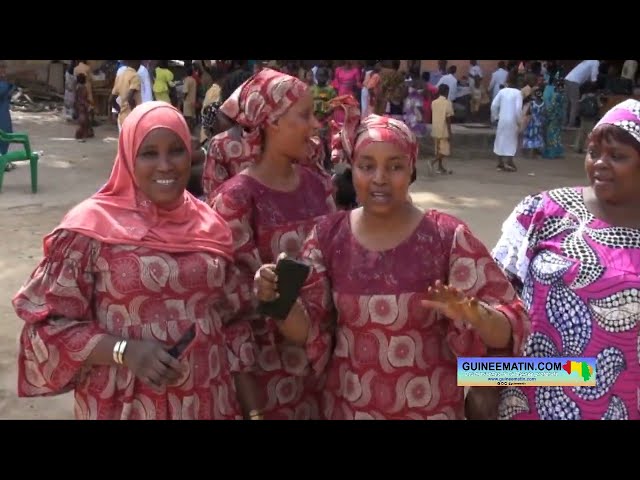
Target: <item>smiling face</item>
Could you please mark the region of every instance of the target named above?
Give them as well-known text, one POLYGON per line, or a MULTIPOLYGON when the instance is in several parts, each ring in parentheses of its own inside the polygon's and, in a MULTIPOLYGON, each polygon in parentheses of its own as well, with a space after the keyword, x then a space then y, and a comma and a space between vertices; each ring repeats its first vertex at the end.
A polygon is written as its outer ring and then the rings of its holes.
POLYGON ((612 125, 603 125, 594 130, 591 134, 585 164, 586 172, 596 197, 601 201, 613 204, 633 204, 640 205, 640 144, 631 135, 620 128, 612 125))
POLYGON ((184 191, 189 180, 191 164, 191 159, 188 149, 179 135, 167 128, 156 128, 146 135, 140 146, 135 159, 134 174, 137 186, 154 204, 161 208, 169 210, 179 205, 184 191))
POLYGON ((365 210, 382 216, 391 215, 406 204, 409 186, 412 178, 412 168, 410 158, 396 145, 389 142, 375 142, 368 145, 357 152, 353 165, 353 182, 358 200, 365 210))
POLYGON ((308 89, 297 102, 293 104, 286 113, 273 124, 269 125, 265 128, 266 137, 268 143, 288 157, 298 160, 304 160, 308 152, 309 139, 316 133, 320 126, 313 113, 313 98, 311 93, 308 89))

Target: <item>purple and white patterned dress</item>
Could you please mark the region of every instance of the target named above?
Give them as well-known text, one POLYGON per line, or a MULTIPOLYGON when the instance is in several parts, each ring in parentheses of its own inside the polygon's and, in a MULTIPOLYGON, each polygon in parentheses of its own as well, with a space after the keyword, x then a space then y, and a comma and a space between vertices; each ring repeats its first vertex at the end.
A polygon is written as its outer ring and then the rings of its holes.
POLYGON ((502 236, 493 252, 494 258, 512 278, 522 283, 522 298, 531 318, 531 334, 525 345, 523 355, 530 357, 596 357, 596 387, 537 387, 507 388, 502 393, 499 412, 500 419, 640 419, 640 229, 610 226, 592 215, 584 204, 582 187, 558 189, 527 197, 519 204, 503 226, 502 236))

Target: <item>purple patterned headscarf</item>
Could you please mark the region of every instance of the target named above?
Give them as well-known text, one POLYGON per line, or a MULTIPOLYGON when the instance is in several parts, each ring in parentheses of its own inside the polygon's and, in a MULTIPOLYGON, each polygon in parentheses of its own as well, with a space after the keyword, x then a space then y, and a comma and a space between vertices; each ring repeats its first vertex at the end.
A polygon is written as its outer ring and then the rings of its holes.
POLYGON ((631 134, 634 138, 634 139, 640 143, 640 101, 629 99, 618 104, 610 109, 597 124, 595 128, 605 124, 612 125, 619 127, 631 134))

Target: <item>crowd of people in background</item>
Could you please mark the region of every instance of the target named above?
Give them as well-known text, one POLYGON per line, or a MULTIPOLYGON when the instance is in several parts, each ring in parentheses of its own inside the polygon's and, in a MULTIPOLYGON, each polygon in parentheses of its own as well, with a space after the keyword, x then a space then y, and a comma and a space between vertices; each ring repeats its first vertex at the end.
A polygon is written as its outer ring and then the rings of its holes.
MULTIPOLYGON (((503 172, 518 171, 514 159, 519 154, 550 159, 562 158, 565 153, 563 134, 568 129, 575 129, 573 149, 580 154, 584 151, 586 137, 601 115, 605 96, 612 92, 631 94, 637 83, 637 60, 627 60, 619 71, 599 60, 584 60, 569 70, 555 60, 539 61, 525 60, 497 61, 493 73, 484 72, 477 60, 470 60, 463 76, 461 67, 440 59, 434 71, 423 70, 420 61, 378 60, 315 61, 289 60, 190 60, 178 65, 167 60, 120 60, 107 62, 102 68, 111 80, 111 96, 108 102, 112 120, 119 128, 130 112, 139 104, 157 100, 173 105, 181 111, 201 147, 206 147, 211 136, 208 124, 213 119, 212 110, 220 103, 222 86, 231 76, 240 72, 246 77, 267 68, 293 76, 309 86, 314 100, 313 109, 320 126, 319 132, 328 170, 330 153, 330 126, 332 122, 344 123, 344 112, 329 107, 331 100, 339 96, 351 96, 357 101, 363 118, 373 113, 404 121, 418 138, 431 137, 434 145, 434 157, 428 164, 428 173, 452 174, 452 170, 444 166, 454 144, 452 124, 474 122, 497 128, 493 152, 498 158, 497 170, 503 172)), ((64 118, 77 124, 75 136, 80 143, 92 138, 97 124, 93 72, 88 60, 72 60, 65 71, 64 118)), ((10 131, 9 97, 7 92, 3 105, 5 130, 10 131)))

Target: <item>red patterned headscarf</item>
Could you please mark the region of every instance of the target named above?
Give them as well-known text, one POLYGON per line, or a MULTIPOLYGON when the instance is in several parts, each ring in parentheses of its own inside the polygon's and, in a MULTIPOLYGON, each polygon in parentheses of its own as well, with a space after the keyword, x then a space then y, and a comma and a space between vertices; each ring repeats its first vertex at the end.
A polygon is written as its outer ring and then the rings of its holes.
POLYGON ((345 121, 343 125, 332 122, 331 158, 334 163, 346 162, 351 164, 356 156, 358 151, 374 142, 387 142, 396 145, 409 157, 412 168, 415 168, 418 152, 418 143, 416 137, 407 125, 402 121, 373 114, 368 116, 361 120, 360 110, 357 101, 351 96, 342 96, 334 98, 330 103, 331 107, 344 109, 345 115, 345 121))
MULTIPOLYGON (((268 68, 264 68, 240 86, 220 107, 220 111, 239 125, 214 137, 210 144, 203 172, 203 189, 207 198, 221 184, 259 159, 263 145, 263 130, 265 126, 278 120, 307 92, 308 86, 299 79, 268 68)), ((310 141, 308 158, 302 163, 309 166, 316 167, 323 173, 322 163, 324 156, 324 150, 319 139, 314 138, 310 141)))

